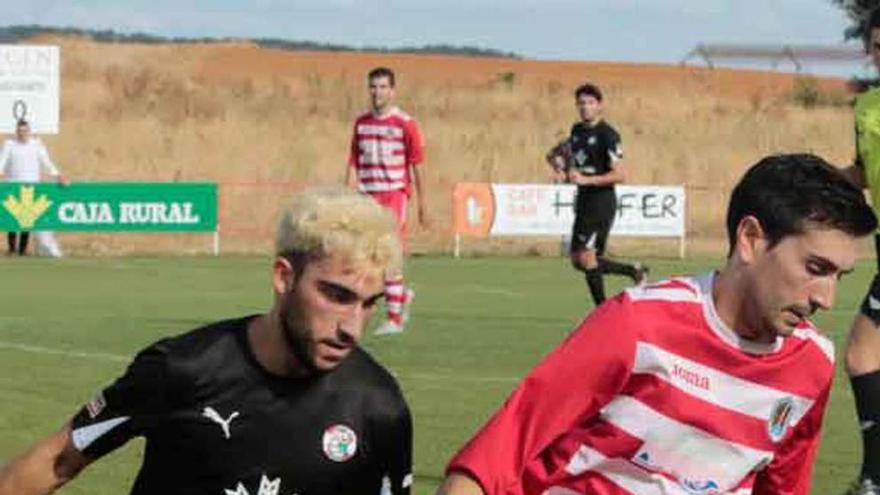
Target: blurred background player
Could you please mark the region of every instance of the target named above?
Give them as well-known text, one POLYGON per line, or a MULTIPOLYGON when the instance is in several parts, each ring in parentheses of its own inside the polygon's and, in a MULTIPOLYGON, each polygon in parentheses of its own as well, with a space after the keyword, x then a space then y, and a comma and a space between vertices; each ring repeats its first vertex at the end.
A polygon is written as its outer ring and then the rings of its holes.
POLYGON ((638 285, 647 279, 648 268, 639 263, 633 264, 622 263, 605 256, 608 237, 614 221, 617 205, 615 184, 625 182, 626 174, 622 162, 623 155, 620 136, 617 131, 602 118, 603 94, 597 86, 588 83, 576 88, 575 101, 580 120, 571 127, 570 135, 547 153, 546 159, 552 168, 555 181, 577 184, 575 219, 572 229, 570 251, 572 266, 584 274, 592 299, 597 307, 605 300, 603 274, 627 275, 638 285))
MULTIPOLYGON (((849 492, 861 495, 880 495, 880 326, 880 243, 880 234, 875 233, 875 246, 878 270, 851 326, 846 353, 846 368, 851 381, 863 443, 863 460, 857 485, 849 492)), ((855 108, 856 156, 853 165, 844 170, 858 186, 869 189, 875 210, 880 209, 880 89, 875 87, 857 96, 855 108)), ((875 66, 880 70, 880 9, 874 9, 865 21, 863 36, 866 50, 875 66)))
POLYGON ((834 375, 834 345, 808 320, 815 312, 832 308, 840 277, 854 269, 862 238, 876 230, 878 221, 860 190, 823 159, 810 155, 774 155, 754 164, 731 193, 726 222, 730 252, 723 268, 699 276, 681 277, 630 289, 595 310, 523 380, 502 407, 450 463, 440 495, 507 494, 600 494, 604 495, 703 494, 808 495, 824 414, 834 375))
POLYGON ((0 471, 0 495, 48 494, 76 476, 87 465, 140 435, 147 439, 142 464, 131 494, 367 494, 408 495, 411 483, 412 424, 409 409, 393 376, 357 345, 380 297, 385 271, 401 261, 400 247, 390 213, 365 196, 341 189, 336 191, 306 191, 298 195, 279 221, 271 279, 274 299, 268 312, 219 322, 152 344, 137 355, 122 377, 94 397, 61 430, 34 445, 30 450, 0 471))
MULTIPOLYGON (((367 76, 371 110, 355 119, 348 166, 346 170, 345 181, 347 185, 371 196, 380 204, 392 211, 397 221, 399 237, 406 251, 406 235, 408 200, 415 189, 419 224, 426 226, 428 222, 423 185, 419 166, 424 159, 422 134, 416 121, 393 104, 395 96, 395 74, 390 68, 379 67, 370 71, 367 76)), ((385 282, 385 298, 387 310, 387 321, 376 330, 377 335, 399 333, 403 331, 407 322, 410 305, 415 295, 414 291, 406 288, 401 266, 400 273, 390 273, 385 282)))
MULTIPOLYGON (((23 119, 19 119, 16 124, 16 138, 6 140, 0 153, 0 172, 9 182, 36 183, 41 181, 41 170, 56 178, 61 185, 68 185, 67 181, 52 161, 43 143, 39 138, 32 136, 29 123, 23 119)), ((7 232, 8 254, 25 255, 30 237, 30 231, 7 232)), ((46 231, 37 233, 39 243, 40 252, 55 257, 60 257, 62 253, 57 241, 51 232, 46 231)))

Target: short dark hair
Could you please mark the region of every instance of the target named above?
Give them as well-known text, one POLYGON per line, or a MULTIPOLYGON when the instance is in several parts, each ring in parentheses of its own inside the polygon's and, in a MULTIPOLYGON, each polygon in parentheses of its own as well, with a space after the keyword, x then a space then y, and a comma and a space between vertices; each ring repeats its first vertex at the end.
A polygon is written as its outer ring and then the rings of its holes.
POLYGON ((584 83, 576 89, 574 95, 576 100, 583 96, 590 96, 594 97, 597 101, 602 102, 603 98, 602 92, 599 87, 591 83, 584 83))
POLYGON ((16 127, 18 127, 29 126, 29 122, 25 119, 23 118, 19 118, 16 123, 16 127))
POLYGON ((388 78, 391 87, 395 87, 395 74, 393 70, 387 67, 378 67, 371 70, 368 74, 368 81, 378 78, 388 78))
POLYGON ((811 225, 842 231, 856 237, 866 236, 877 229, 877 220, 862 191, 845 177, 839 170, 821 158, 811 154, 779 154, 765 157, 749 169, 732 191, 727 214, 727 231, 730 248, 729 255, 733 252, 738 224, 745 216, 753 216, 759 221, 771 248, 787 236, 801 234, 811 225))
POLYGON ((873 29, 880 28, 880 6, 871 10, 865 18, 862 34, 864 46, 866 51, 870 50, 871 33, 873 29))

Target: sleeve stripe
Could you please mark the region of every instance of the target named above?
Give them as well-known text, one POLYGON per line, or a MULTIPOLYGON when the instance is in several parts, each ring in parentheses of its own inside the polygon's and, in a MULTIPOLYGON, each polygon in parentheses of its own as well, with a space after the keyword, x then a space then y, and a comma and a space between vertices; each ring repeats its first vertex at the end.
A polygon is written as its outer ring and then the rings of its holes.
POLYGON ((72 430, 72 436, 73 444, 77 450, 82 451, 88 447, 94 442, 107 433, 121 424, 129 420, 131 417, 126 416, 115 418, 72 430))

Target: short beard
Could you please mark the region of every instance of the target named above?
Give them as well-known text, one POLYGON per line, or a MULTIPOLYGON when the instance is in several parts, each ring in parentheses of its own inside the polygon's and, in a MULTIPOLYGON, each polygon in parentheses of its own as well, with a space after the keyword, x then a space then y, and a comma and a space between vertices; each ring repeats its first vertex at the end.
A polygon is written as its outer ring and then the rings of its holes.
POLYGON ((320 372, 314 362, 313 356, 309 353, 306 341, 290 324, 291 315, 290 302, 290 298, 294 295, 291 293, 286 294, 279 310, 279 317, 282 333, 287 349, 301 366, 305 374, 310 375, 316 374, 320 372))

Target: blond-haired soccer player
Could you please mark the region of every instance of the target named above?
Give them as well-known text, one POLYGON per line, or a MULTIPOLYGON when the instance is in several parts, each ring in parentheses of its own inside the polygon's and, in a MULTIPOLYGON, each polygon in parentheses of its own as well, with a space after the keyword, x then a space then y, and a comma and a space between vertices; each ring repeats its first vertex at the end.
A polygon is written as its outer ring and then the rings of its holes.
POLYGON ((296 198, 279 223, 271 281, 274 301, 268 312, 214 323, 178 336, 163 339, 141 351, 123 375, 88 402, 59 431, 42 440, 0 472, 0 495, 48 494, 78 474, 84 467, 138 435, 147 438, 142 466, 130 493, 136 494, 180 493, 195 494, 407 494, 411 483, 411 414, 394 378, 356 344, 381 295, 385 271, 399 263, 400 251, 392 215, 373 201, 352 191, 307 191, 296 198))

